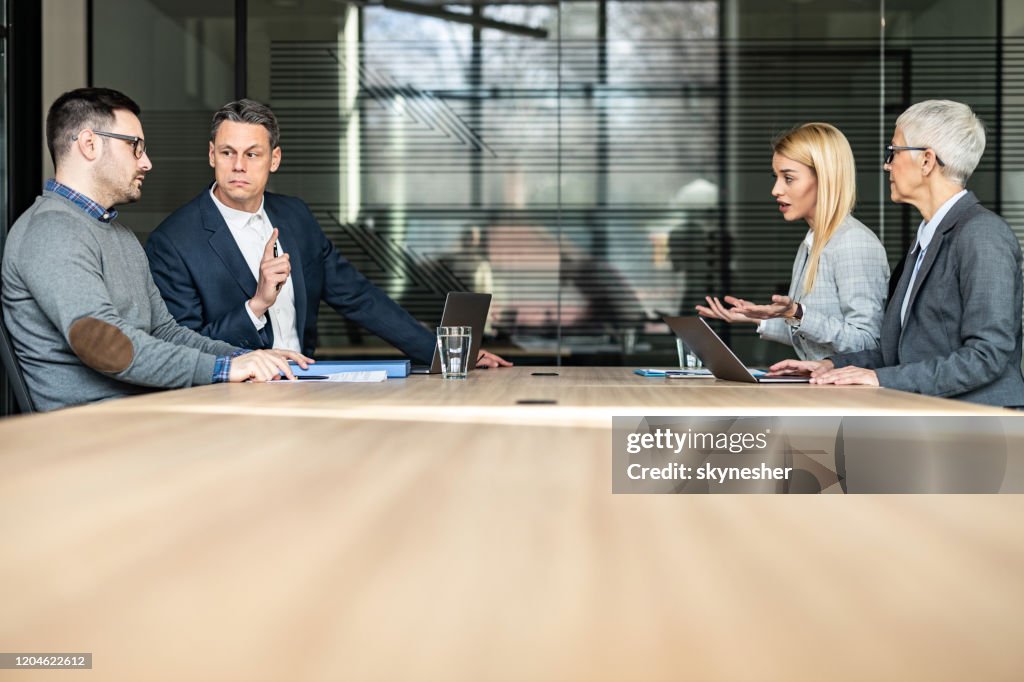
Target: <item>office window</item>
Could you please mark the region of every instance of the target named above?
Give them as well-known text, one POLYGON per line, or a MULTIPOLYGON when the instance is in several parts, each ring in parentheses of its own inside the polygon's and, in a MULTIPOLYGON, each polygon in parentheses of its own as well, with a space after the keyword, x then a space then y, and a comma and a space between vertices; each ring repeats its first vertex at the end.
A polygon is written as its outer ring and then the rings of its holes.
MULTIPOLYGON (((491 291, 495 296, 487 344, 527 362, 659 364, 674 362, 674 346, 659 316, 689 312, 707 293, 761 300, 787 289, 793 258, 807 226, 782 221, 770 195, 770 143, 777 134, 804 121, 823 120, 837 125, 850 139, 858 164, 858 217, 881 236, 893 264, 902 257, 917 226, 917 212, 890 202, 879 153, 899 112, 912 102, 935 96, 971 103, 988 124, 989 147, 969 187, 1019 228, 1024 222, 1020 142, 1006 132, 1020 127, 1015 84, 1024 72, 1018 53, 1024 11, 995 0, 966 4, 953 0, 888 0, 885 4, 860 0, 766 3, 751 0, 498 2, 386 5, 315 0, 248 0, 245 74, 247 95, 270 103, 281 119, 284 160, 269 188, 304 198, 342 253, 426 325, 434 325, 448 289, 491 291)), ((135 26, 124 34, 128 44, 93 40, 94 81, 123 89, 140 101, 156 164, 144 200, 124 213, 142 235, 211 179, 204 154, 210 112, 234 97, 234 1, 94 0, 92 27, 135 26)), ((385 345, 326 309, 321 316, 321 354, 354 356, 390 352, 385 345)), ((764 363, 791 354, 785 346, 762 342, 750 325, 720 328, 747 362, 764 363)))
POLYGON ((209 122, 213 111, 232 99, 234 72, 234 2, 230 0, 208 0, 184 3, 176 0, 93 0, 91 15, 93 79, 95 85, 121 90, 138 102, 143 111, 142 120, 153 168, 146 180, 143 199, 137 203, 119 208, 122 219, 144 239, 168 214, 193 197, 213 180, 208 161, 209 122))

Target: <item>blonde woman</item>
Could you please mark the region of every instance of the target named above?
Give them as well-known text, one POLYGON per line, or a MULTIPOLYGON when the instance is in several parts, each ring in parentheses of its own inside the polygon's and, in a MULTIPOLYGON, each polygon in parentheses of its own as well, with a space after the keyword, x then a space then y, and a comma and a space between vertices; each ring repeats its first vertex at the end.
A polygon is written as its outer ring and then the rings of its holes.
POLYGON ((855 204, 855 163, 848 140, 836 127, 826 123, 807 123, 784 134, 774 142, 772 164, 775 181, 772 193, 786 222, 804 221, 809 229, 796 254, 788 296, 773 295, 770 304, 758 305, 732 296, 706 298, 708 306, 695 306, 700 315, 729 322, 757 324, 760 337, 793 346, 800 360, 815 360, 839 353, 877 348, 886 296, 889 268, 884 248, 873 232, 850 214, 855 204))

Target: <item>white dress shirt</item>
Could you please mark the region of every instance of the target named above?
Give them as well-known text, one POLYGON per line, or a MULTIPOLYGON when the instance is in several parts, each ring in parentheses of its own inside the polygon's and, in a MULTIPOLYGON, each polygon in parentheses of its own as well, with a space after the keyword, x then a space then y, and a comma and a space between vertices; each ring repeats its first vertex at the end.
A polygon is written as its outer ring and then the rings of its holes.
POLYGON ((911 293, 921 264, 938 226, 955 203, 967 193, 966 188, 947 200, 936 212, 929 221, 922 221, 918 228, 917 242, 914 249, 918 253, 907 290, 901 308, 901 323, 904 322, 911 293))
MULTIPOLYGON (((255 214, 231 208, 220 202, 211 188, 210 195, 215 205, 224 219, 249 268, 257 282, 259 281, 259 268, 267 242, 272 234, 273 227, 265 211, 263 201, 255 214)), ((301 347, 296 328, 296 317, 294 289, 290 275, 280 290, 275 304, 267 311, 273 326, 275 348, 283 348, 301 352, 301 347)), ((257 330, 261 330, 267 323, 266 315, 257 317, 246 301, 243 305, 249 317, 257 330)), ((278 241, 278 252, 283 252, 278 241)))

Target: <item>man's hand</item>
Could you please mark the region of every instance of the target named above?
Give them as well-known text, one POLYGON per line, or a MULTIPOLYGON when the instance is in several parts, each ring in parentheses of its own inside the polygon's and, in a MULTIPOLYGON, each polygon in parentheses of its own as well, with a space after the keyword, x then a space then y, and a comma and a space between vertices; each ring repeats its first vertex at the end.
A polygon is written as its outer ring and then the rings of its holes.
POLYGON ((769 368, 769 375, 777 375, 816 376, 832 370, 834 366, 831 360, 807 361, 788 359, 778 362, 769 368))
POLYGON ((315 364, 315 360, 304 355, 298 352, 286 349, 275 348, 268 351, 287 361, 291 361, 296 363, 303 369, 308 369, 308 364, 315 364))
POLYGON ((483 349, 480 349, 475 366, 477 369, 481 369, 503 367, 513 366, 511 362, 507 361, 500 357, 483 349))
POLYGON ((265 350, 255 350, 231 359, 228 382, 258 381, 262 382, 280 379, 282 374, 289 380, 295 379, 286 359, 282 358, 277 352, 265 350))
POLYGON ((260 263, 258 284, 255 296, 247 302, 255 317, 261 317, 276 302, 280 289, 290 275, 290 255, 286 253, 274 257, 274 248, 278 238, 279 230, 275 228, 266 246, 260 263))
POLYGON ((874 370, 851 366, 841 368, 813 374, 810 383, 817 384, 879 386, 877 375, 874 370))
POLYGON ((795 316, 797 312, 797 303, 787 296, 773 295, 771 304, 763 305, 756 305, 750 302, 726 296, 726 301, 733 305, 732 313, 743 315, 754 320, 764 320, 776 318, 790 318, 795 316))
MULTIPOLYGON (((706 296, 705 299, 708 303, 708 307, 698 305, 694 307, 700 316, 723 320, 729 323, 750 323, 757 324, 758 320, 750 318, 743 314, 734 311, 735 309, 726 308, 724 304, 716 297, 706 296)), ((741 300, 727 295, 724 300, 731 305, 735 306, 741 300)))

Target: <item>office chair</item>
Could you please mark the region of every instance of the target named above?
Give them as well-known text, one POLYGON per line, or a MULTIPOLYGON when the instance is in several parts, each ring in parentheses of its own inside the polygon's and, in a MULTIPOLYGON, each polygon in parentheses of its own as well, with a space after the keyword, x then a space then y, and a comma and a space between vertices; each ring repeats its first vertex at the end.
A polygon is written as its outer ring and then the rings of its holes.
POLYGON ((12 344, 5 325, 0 316, 0 356, 2 356, 2 363, 19 408, 21 414, 30 414, 36 411, 26 384, 12 344))

